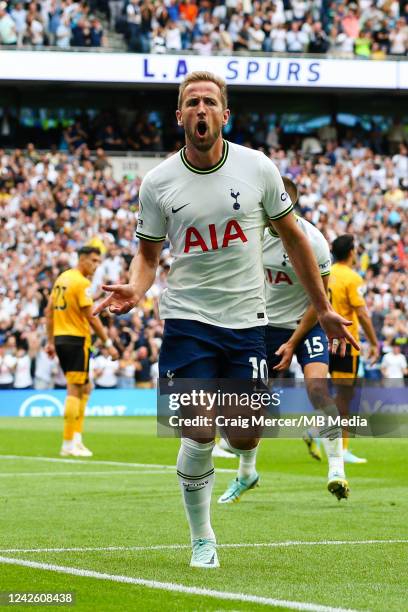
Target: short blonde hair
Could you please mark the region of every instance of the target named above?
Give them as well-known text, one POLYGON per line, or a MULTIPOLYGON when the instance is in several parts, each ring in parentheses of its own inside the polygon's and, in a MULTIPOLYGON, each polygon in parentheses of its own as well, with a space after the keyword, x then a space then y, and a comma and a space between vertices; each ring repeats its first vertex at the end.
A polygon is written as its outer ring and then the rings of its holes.
POLYGON ((183 95, 185 90, 187 86, 193 83, 205 81, 212 82, 218 86, 220 91, 223 110, 227 108, 228 103, 227 96, 227 86, 225 81, 220 77, 210 72, 206 71, 194 71, 196 72, 189 73, 179 86, 178 103, 178 109, 180 110, 182 105, 183 95))

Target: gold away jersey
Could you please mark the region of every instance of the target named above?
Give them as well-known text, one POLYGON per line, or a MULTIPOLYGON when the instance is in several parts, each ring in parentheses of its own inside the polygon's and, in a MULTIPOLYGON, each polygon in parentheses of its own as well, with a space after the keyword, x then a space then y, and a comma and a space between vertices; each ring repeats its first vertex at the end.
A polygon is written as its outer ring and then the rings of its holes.
MULTIPOLYGON (((337 263, 332 266, 329 282, 329 295, 331 303, 335 311, 345 318, 352 321, 352 325, 348 329, 358 343, 359 340, 359 324, 357 314, 355 309, 365 305, 365 301, 363 295, 363 279, 354 271, 348 265, 337 263)), ((359 353, 352 346, 352 354, 359 353)))
POLYGON ((92 305, 93 301, 91 295, 90 282, 87 278, 83 276, 79 270, 74 268, 66 271, 59 275, 54 284, 52 292, 54 336, 69 336, 90 337, 90 328, 88 320, 81 311, 81 308, 92 305))

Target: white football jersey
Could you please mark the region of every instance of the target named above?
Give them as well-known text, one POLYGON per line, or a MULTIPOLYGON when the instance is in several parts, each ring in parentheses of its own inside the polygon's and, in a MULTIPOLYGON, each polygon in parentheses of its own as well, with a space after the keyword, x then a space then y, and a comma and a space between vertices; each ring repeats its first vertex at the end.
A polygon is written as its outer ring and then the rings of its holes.
MULTIPOLYGON (((271 326, 290 329, 295 329, 310 303, 309 296, 298 279, 280 238, 270 227, 265 232, 265 239, 263 249, 263 259, 265 275, 265 287, 268 321, 271 326)), ((297 222, 309 240, 314 253, 322 276, 330 274, 331 259, 329 246, 325 238, 317 228, 303 218, 297 217, 297 222)))
POLYGON ((145 176, 140 191, 140 208, 137 237, 152 241, 162 241, 168 236, 172 246, 172 255, 174 259, 168 279, 168 288, 161 294, 160 315, 163 319, 191 319, 218 326, 239 329, 267 324, 264 290, 262 247, 265 227, 269 219, 276 220, 292 211, 292 203, 284 187, 282 179, 274 163, 262 153, 225 141, 222 158, 215 167, 203 170, 193 167, 186 158, 184 149, 161 163, 145 176))

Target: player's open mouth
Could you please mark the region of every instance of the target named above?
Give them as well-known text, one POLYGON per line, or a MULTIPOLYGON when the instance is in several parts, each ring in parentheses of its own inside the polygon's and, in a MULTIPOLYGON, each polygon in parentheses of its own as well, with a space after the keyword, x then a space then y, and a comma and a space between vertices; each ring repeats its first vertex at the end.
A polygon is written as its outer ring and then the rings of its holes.
POLYGON ((199 121, 197 124, 197 131, 200 136, 204 136, 206 134, 207 130, 207 125, 205 121, 199 121))

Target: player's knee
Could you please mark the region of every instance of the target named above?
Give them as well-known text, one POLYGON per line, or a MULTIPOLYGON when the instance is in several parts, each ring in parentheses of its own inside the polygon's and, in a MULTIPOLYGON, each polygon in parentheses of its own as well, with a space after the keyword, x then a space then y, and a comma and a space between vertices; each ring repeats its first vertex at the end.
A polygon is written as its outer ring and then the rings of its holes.
POLYGON ((81 386, 81 395, 90 395, 90 394, 92 390, 92 386, 90 382, 88 382, 81 386))
POLYGON ((214 443, 214 437, 202 437, 196 436, 189 434, 188 439, 193 440, 193 442, 195 442, 199 444, 207 444, 214 443))
POLYGON ((75 383, 67 382, 67 395, 73 396, 77 398, 80 398, 82 393, 82 385, 77 384, 75 383))
POLYGON ((327 384, 325 380, 315 379, 317 380, 307 380, 307 389, 310 401, 315 409, 322 409, 326 406, 327 402, 331 398, 328 395, 327 384))
POLYGON ((242 450, 252 450, 257 446, 259 442, 259 438, 231 438, 227 439, 229 444, 233 449, 242 450))

